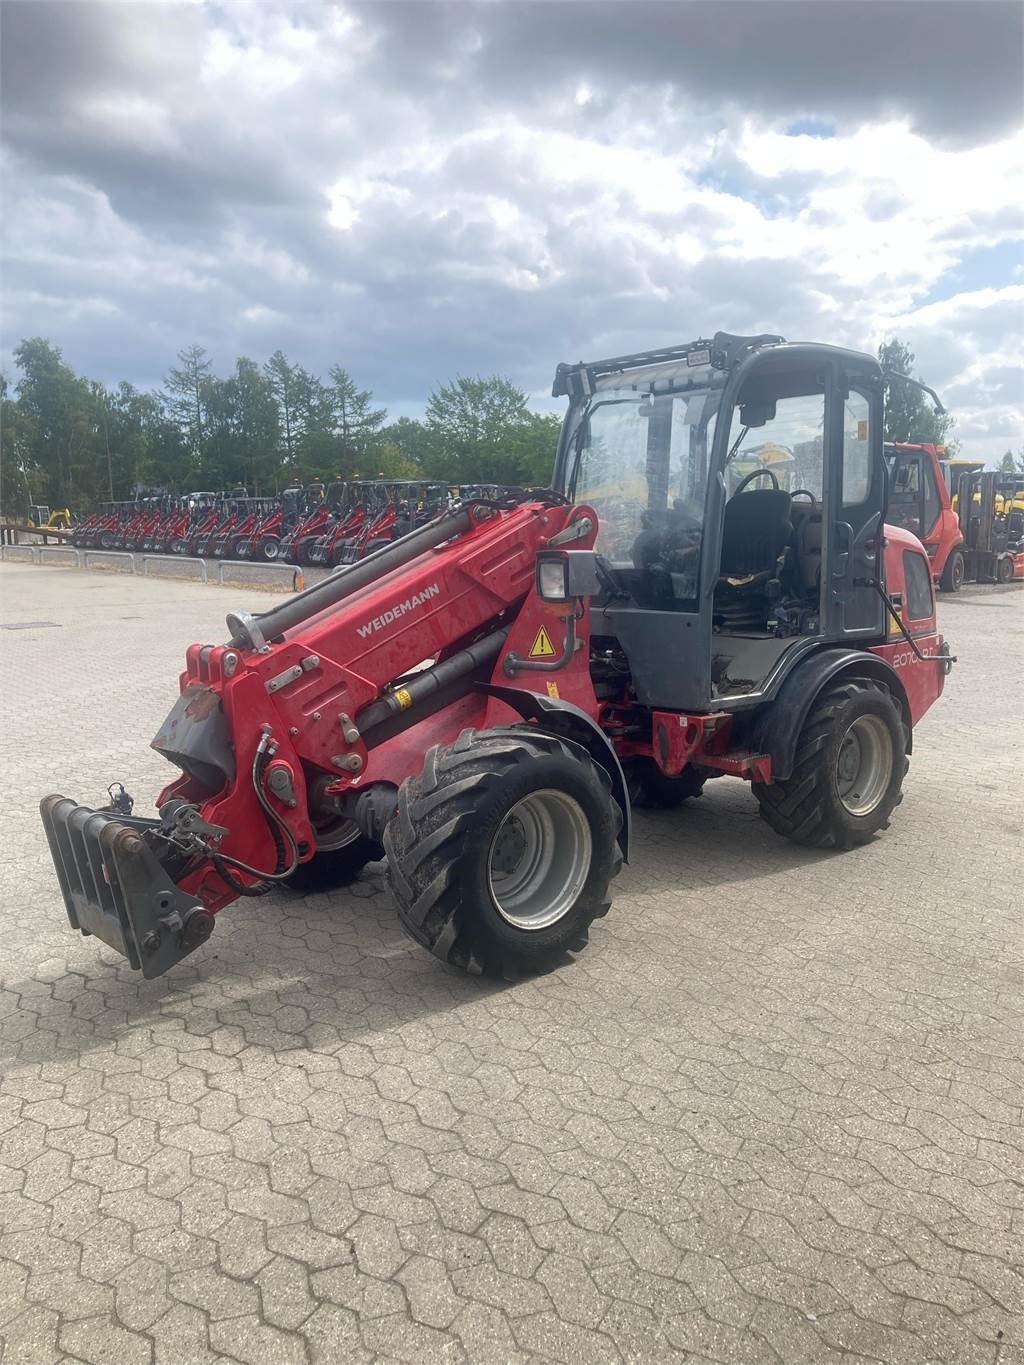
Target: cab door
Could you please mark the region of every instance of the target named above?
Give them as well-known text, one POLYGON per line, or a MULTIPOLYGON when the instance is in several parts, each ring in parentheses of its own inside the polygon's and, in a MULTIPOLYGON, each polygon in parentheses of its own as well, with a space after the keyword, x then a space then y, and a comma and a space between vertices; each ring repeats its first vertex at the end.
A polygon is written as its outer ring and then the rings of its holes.
POLYGON ((827 393, 828 450, 831 477, 826 481, 829 523, 823 576, 827 583, 825 613, 826 634, 832 638, 881 637, 884 633, 884 604, 875 584, 883 579, 883 527, 888 483, 882 445, 882 395, 880 382, 876 376, 839 362, 832 364, 827 393))

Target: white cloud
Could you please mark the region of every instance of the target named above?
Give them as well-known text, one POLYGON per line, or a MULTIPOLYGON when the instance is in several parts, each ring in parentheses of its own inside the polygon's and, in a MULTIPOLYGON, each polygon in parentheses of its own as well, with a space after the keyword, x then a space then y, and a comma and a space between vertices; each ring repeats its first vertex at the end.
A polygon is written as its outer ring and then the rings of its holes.
MULTIPOLYGON (((922 374, 944 392, 983 455, 1020 442, 1020 265, 977 265, 983 253, 1024 239, 1021 143, 1003 132, 968 148, 945 145, 914 112, 914 100, 935 114, 934 92, 913 81, 899 118, 846 83, 839 113, 771 74, 770 25, 754 54, 738 43, 714 82, 691 64, 689 80, 676 79, 655 38, 639 56, 632 19, 600 42, 589 29, 565 61, 549 64, 528 6, 312 6, 283 1, 174 10, 140 5, 103 8, 84 2, 67 10, 68 44, 34 74, 19 68, 4 127, 11 144, 4 250, 8 288, 5 345, 45 329, 82 371, 110 380, 159 376, 181 345, 200 340, 225 370, 256 333, 316 371, 340 360, 392 406, 415 410, 435 383, 457 372, 501 371, 540 394, 557 360, 669 342, 715 330, 768 331, 868 348, 895 332, 913 345, 922 374), (785 126, 810 113, 834 124, 835 136, 786 135, 785 126), (519 49, 516 82, 500 73, 519 49)), ((991 76, 972 68, 948 98, 961 100, 965 127, 991 76)), ((544 18, 558 26, 582 11, 552 2, 544 18)), ((647 12, 649 33, 672 22, 670 6, 647 12)), ((593 12, 612 26, 619 11, 606 5, 593 12)), ((17 6, 23 24, 41 7, 17 6)))

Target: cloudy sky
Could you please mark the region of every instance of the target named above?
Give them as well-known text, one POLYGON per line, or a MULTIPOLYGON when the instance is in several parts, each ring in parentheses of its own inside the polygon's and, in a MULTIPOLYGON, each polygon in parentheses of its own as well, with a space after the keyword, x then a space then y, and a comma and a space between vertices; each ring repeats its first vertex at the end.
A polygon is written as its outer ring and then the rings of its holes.
POLYGON ((277 0, 170 4, 4 0, 3 17, 3 364, 22 335, 45 334, 89 377, 156 385, 182 345, 201 342, 224 371, 241 352, 262 360, 277 347, 318 373, 340 362, 397 412, 417 413, 434 383, 457 373, 508 373, 544 405, 555 363, 731 331, 769 331, 869 348, 893 332, 913 344, 921 371, 954 409, 965 451, 993 457, 1024 442, 1024 181, 1022 177, 1022 14, 1017 0, 728 0, 646 4, 646 0, 320 3, 277 0))

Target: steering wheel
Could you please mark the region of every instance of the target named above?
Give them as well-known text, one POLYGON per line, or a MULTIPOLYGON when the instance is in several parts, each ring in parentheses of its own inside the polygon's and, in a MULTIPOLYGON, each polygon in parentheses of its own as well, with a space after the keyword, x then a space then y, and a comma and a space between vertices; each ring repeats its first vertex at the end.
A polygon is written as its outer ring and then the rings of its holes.
POLYGON ((794 499, 802 495, 808 498, 812 504, 816 504, 818 500, 816 496, 809 490, 801 488, 792 491, 790 497, 794 499))
POLYGON ((743 492, 752 481, 765 477, 769 478, 773 489, 778 490, 780 486, 777 476, 771 469, 765 468, 753 470, 743 478, 737 486, 732 495, 733 499, 743 492))

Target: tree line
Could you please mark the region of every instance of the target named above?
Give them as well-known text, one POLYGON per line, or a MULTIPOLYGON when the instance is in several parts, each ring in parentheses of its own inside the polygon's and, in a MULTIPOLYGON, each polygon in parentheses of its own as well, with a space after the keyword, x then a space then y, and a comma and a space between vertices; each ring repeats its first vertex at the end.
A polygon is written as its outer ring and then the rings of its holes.
MULTIPOLYGON (((40 337, 23 340, 14 353, 17 379, 0 375, 0 508, 9 515, 25 511, 29 502, 88 512, 98 501, 128 499, 141 489, 218 490, 243 485, 254 495, 275 494, 290 482, 378 477, 439 479, 454 483, 546 484, 550 479, 559 429, 559 417, 530 411, 526 394, 504 377, 458 377, 437 387, 427 401, 423 419, 392 418, 341 364, 332 366, 324 377, 315 375, 277 351, 262 365, 243 355, 225 377, 217 375, 204 348, 193 345, 180 352, 159 390, 145 391, 123 380, 113 388, 76 374, 52 342, 40 337)), ((892 381, 886 385, 886 440, 944 442, 953 450, 951 417, 936 413, 920 390, 892 381)), ((878 347, 878 360, 887 368, 911 375, 915 355, 895 337, 878 347)), ((1004 471, 1024 470, 1024 456, 1006 452, 1004 471)))
POLYGON ((241 356, 226 376, 217 375, 204 348, 193 345, 180 352, 158 391, 145 391, 123 380, 113 388, 77 374, 52 342, 38 337, 23 340, 14 353, 18 377, 0 376, 0 506, 8 516, 25 510, 30 502, 87 512, 99 501, 128 499, 144 489, 217 491, 243 485, 254 495, 276 494, 289 483, 356 478, 426 478, 458 483, 546 484, 550 480, 560 423, 557 416, 530 411, 526 393, 504 377, 457 377, 431 393, 422 419, 392 419, 340 364, 318 377, 277 351, 263 364, 241 356))

